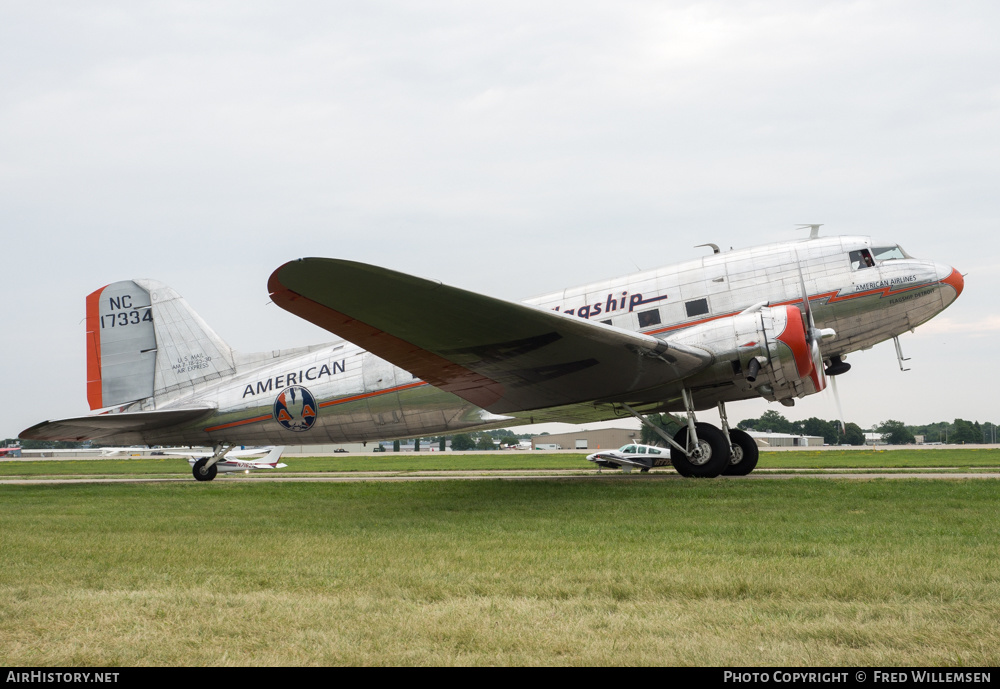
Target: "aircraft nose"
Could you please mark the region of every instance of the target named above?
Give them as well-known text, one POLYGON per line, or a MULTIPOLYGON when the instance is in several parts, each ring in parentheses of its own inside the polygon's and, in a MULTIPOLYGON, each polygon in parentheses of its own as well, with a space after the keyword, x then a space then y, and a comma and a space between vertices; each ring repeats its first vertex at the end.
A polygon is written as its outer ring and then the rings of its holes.
POLYGON ((951 286, 955 292, 955 296, 948 302, 956 300, 964 288, 964 276, 951 266, 943 265, 937 265, 938 276, 941 283, 951 286))

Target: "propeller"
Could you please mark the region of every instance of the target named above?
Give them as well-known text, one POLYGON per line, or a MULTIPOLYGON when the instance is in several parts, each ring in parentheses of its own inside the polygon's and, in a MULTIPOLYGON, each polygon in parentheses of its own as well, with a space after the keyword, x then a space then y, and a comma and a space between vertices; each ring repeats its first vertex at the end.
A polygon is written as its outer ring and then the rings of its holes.
POLYGON ((796 253, 796 265, 798 272, 803 303, 807 321, 806 336, 806 342, 809 347, 813 366, 812 379, 818 393, 827 387, 826 376, 820 344, 821 340, 828 340, 836 337, 836 331, 830 328, 820 329, 816 327, 813 311, 806 288, 800 262, 796 253))
MULTIPOLYGON (((831 328, 820 329, 816 327, 815 320, 797 253, 796 254, 796 263, 798 271, 803 304, 807 319, 806 341, 809 346, 814 368, 813 375, 813 380, 818 392, 824 390, 827 386, 827 377, 820 345, 822 340, 833 340, 836 336, 836 332, 831 328)), ((842 434, 846 435, 846 426, 836 381, 836 375, 831 375, 831 387, 838 413, 842 434)), ((839 356, 833 359, 839 365, 831 367, 836 369, 835 374, 848 370, 850 366, 839 361, 839 356)))

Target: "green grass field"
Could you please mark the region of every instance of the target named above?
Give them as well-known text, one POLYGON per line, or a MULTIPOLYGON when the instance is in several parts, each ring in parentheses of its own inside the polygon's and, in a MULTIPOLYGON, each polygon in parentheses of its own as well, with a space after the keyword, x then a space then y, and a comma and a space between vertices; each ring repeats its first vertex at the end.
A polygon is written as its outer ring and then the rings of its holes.
POLYGON ((0 485, 0 661, 9 666, 59 665, 446 664, 697 665, 997 665, 1000 657, 1000 545, 996 481, 945 480, 650 481, 610 476, 598 481, 458 481, 405 483, 295 484, 219 481, 210 484, 0 485))
MULTIPOLYGON (((594 466, 585 460, 586 454, 514 453, 495 452, 477 455, 443 453, 409 454, 382 454, 322 457, 288 458, 284 460, 289 466, 282 473, 385 471, 561 470, 593 470, 594 466)), ((838 450, 779 452, 762 452, 759 467, 774 469, 817 468, 856 468, 860 469, 937 467, 960 468, 987 467, 1000 468, 1000 449, 953 449, 905 450, 886 451, 844 451, 838 450)), ((158 458, 39 461, 0 461, 0 478, 23 476, 100 474, 109 476, 126 475, 190 475, 190 469, 186 459, 179 457, 158 458)))

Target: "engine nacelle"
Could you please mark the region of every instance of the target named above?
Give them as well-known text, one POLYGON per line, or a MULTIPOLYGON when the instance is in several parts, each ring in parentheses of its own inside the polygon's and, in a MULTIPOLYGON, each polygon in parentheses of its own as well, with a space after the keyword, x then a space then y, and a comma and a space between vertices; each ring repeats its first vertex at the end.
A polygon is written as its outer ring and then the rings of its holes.
POLYGON ((764 398, 773 401, 805 396, 822 390, 826 385, 822 370, 817 371, 807 336, 807 326, 801 312, 796 306, 763 307, 753 312, 715 320, 688 328, 668 338, 668 341, 699 347, 713 353, 716 362, 697 376, 697 384, 732 381, 734 375, 747 386, 754 389, 764 398))

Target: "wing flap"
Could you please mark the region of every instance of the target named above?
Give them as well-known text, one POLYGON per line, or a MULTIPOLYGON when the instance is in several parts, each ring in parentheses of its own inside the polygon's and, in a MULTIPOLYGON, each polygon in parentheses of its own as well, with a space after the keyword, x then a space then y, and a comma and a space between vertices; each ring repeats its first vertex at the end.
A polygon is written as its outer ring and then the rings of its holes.
POLYGON ((692 346, 670 344, 659 339, 528 305, 505 301, 375 266, 336 259, 309 258, 287 263, 272 273, 268 286, 273 301, 281 307, 352 342, 433 384, 494 413, 509 413, 599 400, 631 400, 641 391, 679 380, 712 363, 712 354, 692 346))

